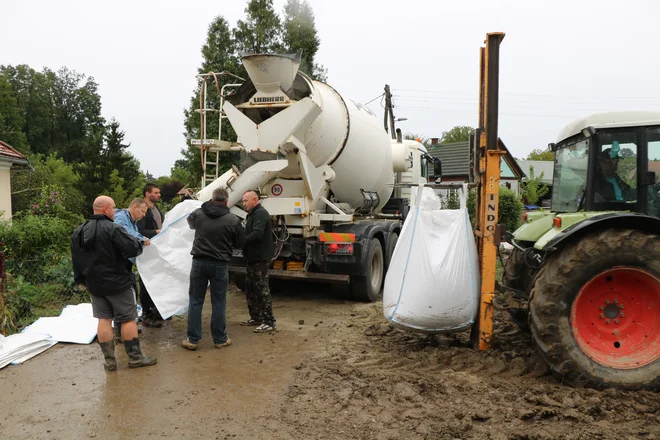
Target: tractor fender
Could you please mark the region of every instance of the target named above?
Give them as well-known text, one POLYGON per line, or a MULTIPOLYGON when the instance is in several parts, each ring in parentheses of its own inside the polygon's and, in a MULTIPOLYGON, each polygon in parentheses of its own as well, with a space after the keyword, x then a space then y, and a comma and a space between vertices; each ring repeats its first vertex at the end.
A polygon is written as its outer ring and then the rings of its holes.
POLYGON ((584 236, 593 232, 606 229, 628 229, 641 231, 656 234, 660 232, 660 219, 639 213, 625 212, 612 212, 588 218, 567 228, 559 233, 544 246, 543 250, 548 253, 552 253, 562 248, 566 245, 580 239, 584 236))

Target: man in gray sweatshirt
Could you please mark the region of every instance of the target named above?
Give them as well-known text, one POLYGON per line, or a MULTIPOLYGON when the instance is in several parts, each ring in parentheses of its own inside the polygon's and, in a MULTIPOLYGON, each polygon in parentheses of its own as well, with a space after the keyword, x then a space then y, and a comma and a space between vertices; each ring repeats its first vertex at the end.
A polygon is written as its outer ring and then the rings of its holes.
POLYGON ((212 309, 211 332, 216 349, 231 345, 231 341, 226 332, 226 297, 228 281, 228 267, 234 248, 241 248, 244 238, 244 232, 239 218, 230 212, 227 206, 228 192, 221 187, 213 191, 212 198, 190 214, 187 219, 190 228, 196 230, 191 254, 193 258, 190 276, 187 338, 182 343, 183 348, 195 351, 202 336, 201 320, 202 310, 207 288, 210 283, 212 309))

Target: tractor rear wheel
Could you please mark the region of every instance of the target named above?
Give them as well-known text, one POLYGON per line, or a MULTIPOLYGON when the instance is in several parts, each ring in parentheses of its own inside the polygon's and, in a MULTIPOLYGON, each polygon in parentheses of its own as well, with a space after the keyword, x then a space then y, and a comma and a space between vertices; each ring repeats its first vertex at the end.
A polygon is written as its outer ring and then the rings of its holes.
POLYGON ((660 389, 660 236, 634 230, 609 229, 585 237, 561 250, 546 263, 535 279, 530 302, 530 325, 537 348, 554 373, 571 385, 598 388, 613 387, 623 389, 660 389))

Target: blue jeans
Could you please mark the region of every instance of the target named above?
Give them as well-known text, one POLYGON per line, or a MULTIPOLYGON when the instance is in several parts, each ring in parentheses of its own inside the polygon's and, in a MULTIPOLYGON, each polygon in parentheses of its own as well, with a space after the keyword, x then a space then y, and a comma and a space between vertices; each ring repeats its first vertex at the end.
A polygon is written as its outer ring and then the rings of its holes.
POLYGON ((196 343, 202 338, 202 310, 207 288, 210 282, 212 310, 211 325, 211 333, 215 344, 221 344, 227 342, 226 323, 226 299, 228 280, 228 262, 214 261, 193 259, 190 275, 189 296, 188 325, 187 335, 190 342, 196 343))

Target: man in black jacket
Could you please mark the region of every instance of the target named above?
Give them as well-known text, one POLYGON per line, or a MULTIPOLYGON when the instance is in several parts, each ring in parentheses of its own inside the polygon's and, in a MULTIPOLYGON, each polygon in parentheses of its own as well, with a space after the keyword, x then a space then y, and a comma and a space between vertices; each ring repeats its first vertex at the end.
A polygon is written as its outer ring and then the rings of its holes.
POLYGON ((210 283, 212 309, 211 324, 211 333, 216 348, 222 348, 232 344, 226 333, 226 298, 228 279, 228 267, 234 248, 240 248, 243 242, 244 234, 240 219, 227 208, 228 192, 222 188, 218 188, 213 191, 211 200, 206 202, 187 217, 189 228, 196 230, 191 253, 193 257, 190 275, 187 339, 182 342, 182 347, 195 351, 202 336, 202 310, 207 288, 210 283))
MULTIPOLYGON (((160 200, 160 190, 158 186, 152 183, 148 183, 143 189, 143 196, 148 208, 143 218, 137 222, 138 231, 142 235, 150 239, 159 233, 162 227, 163 214, 155 204, 160 200)), ((162 327, 162 319, 140 276, 140 300, 143 310, 142 322, 146 327, 157 328, 162 327)))
POLYGON ((250 317, 247 321, 240 323, 244 325, 257 325, 254 332, 263 333, 275 330, 275 319, 273 315, 268 273, 269 267, 274 254, 274 246, 270 216, 268 212, 260 203, 259 197, 255 191, 247 191, 243 196, 242 203, 244 208, 249 212, 246 220, 245 237, 243 248, 243 254, 246 260, 246 295, 250 317))
POLYGON ((158 361, 155 357, 145 357, 141 352, 136 323, 137 311, 134 288, 135 278, 126 263, 128 259, 136 257, 142 253, 142 244, 128 234, 122 226, 113 222, 115 204, 111 197, 99 196, 93 203, 94 214, 82 225, 75 230, 72 236, 71 249, 75 283, 84 285, 90 293, 94 317, 98 318, 98 340, 104 355, 106 370, 113 371, 117 369, 117 362, 115 356, 115 348, 111 323, 113 319, 121 323, 122 338, 129 358, 129 367, 134 368, 153 365, 158 361))

